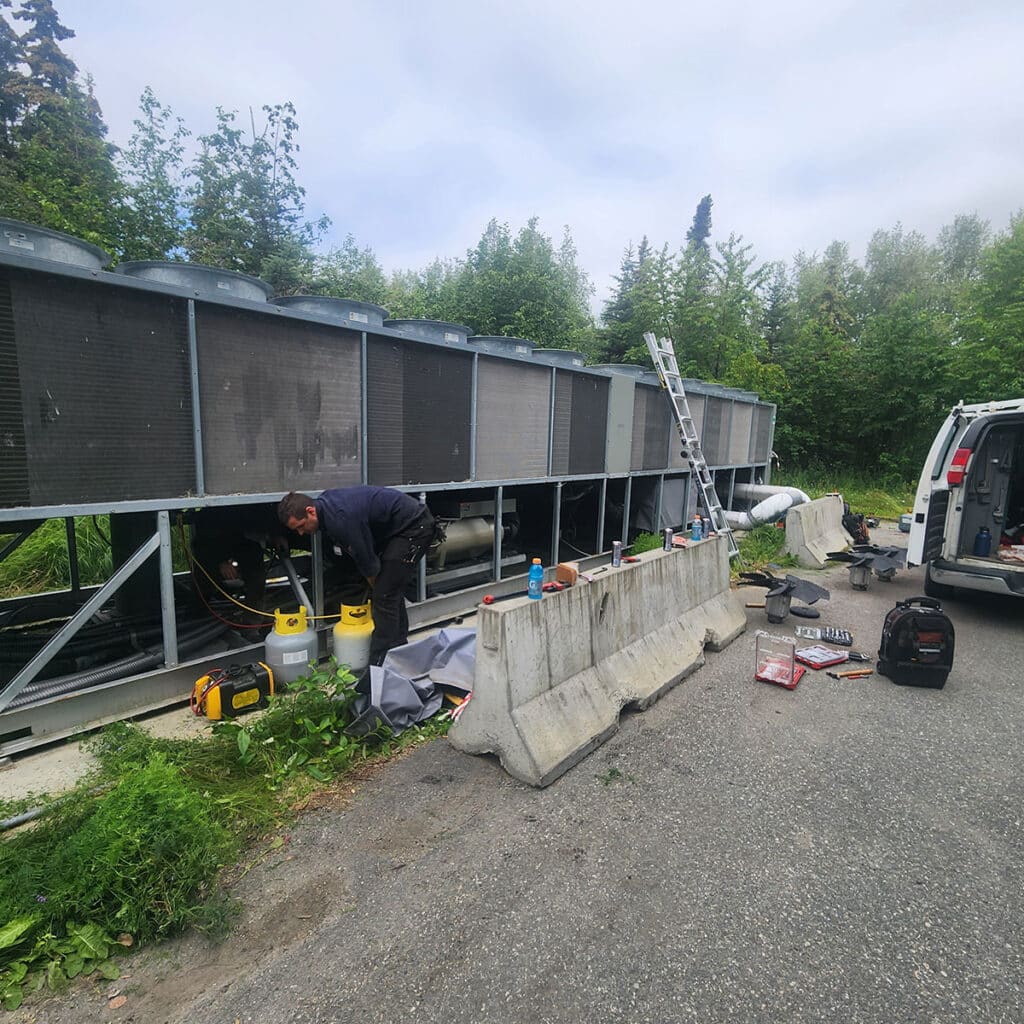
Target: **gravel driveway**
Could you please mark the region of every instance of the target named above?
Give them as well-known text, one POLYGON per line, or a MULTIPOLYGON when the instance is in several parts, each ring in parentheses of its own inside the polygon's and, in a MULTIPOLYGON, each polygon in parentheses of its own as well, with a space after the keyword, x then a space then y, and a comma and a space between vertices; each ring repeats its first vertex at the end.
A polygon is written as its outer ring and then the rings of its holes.
MULTIPOLYGON (((976 600, 946 604, 957 630, 956 664, 943 692, 898 687, 882 677, 840 682, 810 671, 794 692, 753 681, 753 628, 765 624, 762 611, 750 610, 750 631, 644 714, 627 715, 612 740, 546 790, 535 791, 509 779, 493 759, 462 756, 442 740, 429 744, 358 785, 347 806, 310 813, 241 883, 246 906, 240 929, 219 947, 196 937, 144 952, 124 966, 128 977, 20 1011, 26 1020, 67 1024, 101 1021, 239 1022, 399 1022, 454 1024, 841 1022, 980 1024, 1022 1020, 1022 736, 1024 732, 1024 638, 1020 603, 976 600), (111 990, 128 996, 123 1008, 106 1008, 111 990)), ((841 568, 802 574, 832 588, 820 622, 852 630, 857 648, 875 656, 883 616, 898 598, 922 592, 921 569, 857 594, 841 568)))

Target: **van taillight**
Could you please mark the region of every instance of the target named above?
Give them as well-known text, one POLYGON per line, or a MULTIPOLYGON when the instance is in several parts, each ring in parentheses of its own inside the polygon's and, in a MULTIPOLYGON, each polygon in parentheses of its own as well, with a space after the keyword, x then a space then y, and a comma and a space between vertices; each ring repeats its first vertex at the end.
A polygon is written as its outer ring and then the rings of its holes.
POLYGON ((968 448, 958 448, 955 453, 951 461, 947 474, 947 484, 953 486, 962 484, 965 476, 967 464, 973 451, 968 448))

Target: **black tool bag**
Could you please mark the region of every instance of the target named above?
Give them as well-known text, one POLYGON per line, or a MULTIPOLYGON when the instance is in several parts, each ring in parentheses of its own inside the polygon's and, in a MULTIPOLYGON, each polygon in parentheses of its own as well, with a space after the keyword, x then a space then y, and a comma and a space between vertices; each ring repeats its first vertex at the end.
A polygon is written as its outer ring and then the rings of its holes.
POLYGON ((897 684, 942 689, 952 667, 954 651, 954 627, 938 601, 927 597, 913 597, 899 603, 887 615, 884 622, 877 663, 879 673, 887 676, 897 684))

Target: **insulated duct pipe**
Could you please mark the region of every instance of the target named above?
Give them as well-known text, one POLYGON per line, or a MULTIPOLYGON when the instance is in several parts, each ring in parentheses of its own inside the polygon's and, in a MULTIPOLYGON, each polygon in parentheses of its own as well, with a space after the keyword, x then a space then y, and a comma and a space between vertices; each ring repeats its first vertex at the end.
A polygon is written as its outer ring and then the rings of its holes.
POLYGON ((789 495, 793 499, 788 507, 799 504, 807 503, 811 500, 807 494, 798 488, 737 482, 733 487, 733 497, 755 501, 762 501, 776 495, 789 495))
MULTIPOLYGON (((790 507, 798 503, 791 494, 784 493, 772 495, 760 502, 748 511, 744 512, 738 512, 727 510, 723 513, 731 528, 741 530, 750 530, 760 525, 773 522, 781 518, 790 507)), ((736 485, 737 491, 740 485, 736 485)))

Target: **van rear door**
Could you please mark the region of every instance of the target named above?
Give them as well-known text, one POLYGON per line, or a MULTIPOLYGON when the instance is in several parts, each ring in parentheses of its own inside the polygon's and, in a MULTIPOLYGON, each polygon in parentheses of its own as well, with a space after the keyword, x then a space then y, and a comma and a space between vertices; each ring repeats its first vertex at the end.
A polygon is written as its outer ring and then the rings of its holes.
POLYGON ((948 463, 956 451, 956 444, 974 415, 957 407, 947 418, 938 432, 927 457, 917 488, 908 544, 907 566, 920 565, 939 557, 942 552, 950 494, 946 473, 948 463))

